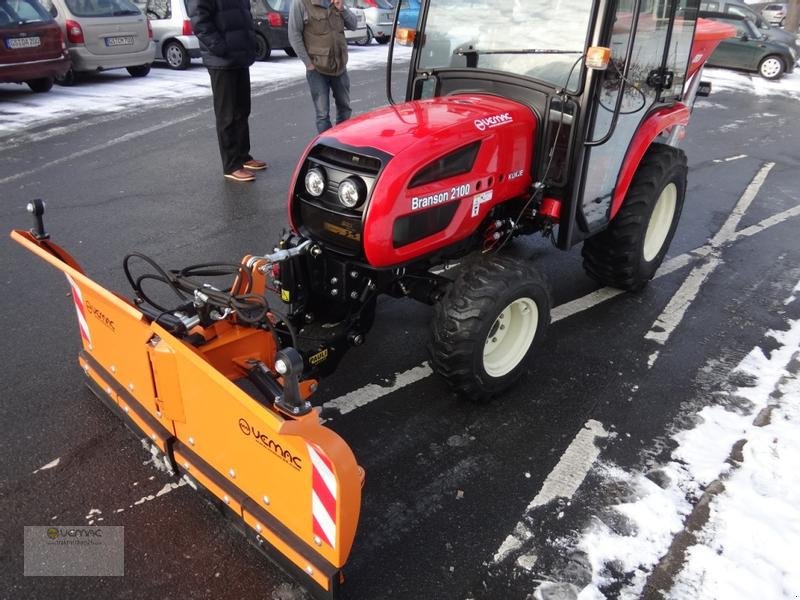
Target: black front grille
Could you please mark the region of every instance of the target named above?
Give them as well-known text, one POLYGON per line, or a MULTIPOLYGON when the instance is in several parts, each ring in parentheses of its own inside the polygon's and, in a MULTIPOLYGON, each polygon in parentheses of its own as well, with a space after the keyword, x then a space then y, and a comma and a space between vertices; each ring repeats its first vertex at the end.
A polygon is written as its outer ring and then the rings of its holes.
POLYGON ((381 168, 381 159, 326 145, 317 145, 309 154, 309 158, 318 159, 318 162, 326 163, 332 167, 336 167, 351 172, 372 176, 376 176, 379 172, 381 168))
POLYGON ((301 198, 299 202, 300 208, 300 218, 304 232, 312 238, 328 244, 334 248, 349 255, 359 254, 362 246, 362 225, 360 217, 342 214, 301 198))

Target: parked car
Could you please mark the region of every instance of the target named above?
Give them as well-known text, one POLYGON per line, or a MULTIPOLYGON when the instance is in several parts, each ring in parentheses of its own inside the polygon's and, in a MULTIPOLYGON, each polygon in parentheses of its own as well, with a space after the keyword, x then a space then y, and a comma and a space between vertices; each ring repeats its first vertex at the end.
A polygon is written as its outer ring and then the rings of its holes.
POLYGON ((784 44, 767 39, 750 19, 732 14, 699 11, 699 17, 720 21, 733 27, 736 31, 736 36, 722 41, 706 63, 710 66, 724 67, 758 72, 763 78, 772 80, 780 78, 783 74, 792 72, 797 58, 795 50, 784 44))
POLYGON ((291 0, 250 0, 251 11, 257 31, 257 47, 256 60, 265 60, 269 58, 273 49, 281 49, 288 55, 292 57, 297 56, 289 43, 288 34, 288 19, 291 0))
POLYGON ((366 45, 370 43, 372 39, 367 28, 365 12, 356 6, 356 0, 345 0, 345 5, 355 13, 357 18, 357 28, 354 30, 345 29, 345 36, 348 44, 353 43, 359 45, 366 45))
POLYGON ((703 0, 700 5, 700 10, 710 12, 719 12, 730 14, 739 15, 748 18, 756 24, 762 34, 766 35, 768 40, 780 42, 793 48, 795 52, 800 54, 800 48, 796 36, 789 32, 773 26, 751 7, 745 4, 740 0, 703 0))
POLYGON ((152 30, 156 60, 164 60, 170 68, 181 70, 187 68, 193 58, 200 58, 200 52, 199 41, 193 32, 185 0, 146 0, 144 11, 152 30))
POLYGON ((380 44, 384 44, 388 43, 391 37, 394 15, 394 8, 392 4, 389 0, 354 0, 355 8, 362 10, 365 16, 369 41, 374 39, 380 44))
POLYGON ((772 25, 776 25, 783 28, 787 14, 787 4, 767 4, 761 11, 761 15, 766 21, 772 25))
POLYGON ((143 77, 148 74, 155 55, 155 47, 149 22, 136 5, 129 0, 42 0, 44 4, 61 28, 64 35, 72 66, 64 75, 56 78, 56 82, 62 85, 71 85, 75 82, 77 74, 84 72, 94 72, 125 67, 132 77, 143 77))
POLYGON ((37 0, 0 0, 0 77, 2 83, 26 83, 34 93, 48 92, 52 87, 54 79, 69 70, 70 62, 60 29, 45 8, 40 5, 37 0))
POLYGON ((420 0, 401 0, 398 12, 398 28, 416 29, 419 16, 420 6, 420 0))

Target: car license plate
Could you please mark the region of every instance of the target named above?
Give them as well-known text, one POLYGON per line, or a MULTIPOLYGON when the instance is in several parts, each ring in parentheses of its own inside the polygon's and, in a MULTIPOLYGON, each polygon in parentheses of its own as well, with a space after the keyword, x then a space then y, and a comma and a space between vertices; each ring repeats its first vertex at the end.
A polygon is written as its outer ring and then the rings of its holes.
POLYGON ((105 40, 106 46, 110 47, 128 45, 134 45, 134 36, 116 36, 114 37, 106 37, 105 40))
POLYGON ((41 44, 41 40, 39 36, 28 36, 30 37, 12 38, 6 39, 6 46, 10 49, 18 49, 39 47, 41 44))

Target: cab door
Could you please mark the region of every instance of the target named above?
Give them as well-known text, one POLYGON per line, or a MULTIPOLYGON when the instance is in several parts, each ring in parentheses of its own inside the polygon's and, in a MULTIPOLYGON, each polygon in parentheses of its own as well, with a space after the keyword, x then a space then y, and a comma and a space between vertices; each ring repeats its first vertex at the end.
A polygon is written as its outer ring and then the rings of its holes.
POLYGON ((674 102, 682 93, 700 0, 620 0, 613 10, 605 40, 611 51, 611 63, 584 99, 584 104, 592 108, 584 146, 583 177, 573 193, 575 200, 575 221, 569 229, 568 239, 559 242, 569 247, 603 229, 609 223, 611 204, 619 173, 633 136, 643 121, 654 109, 674 102))

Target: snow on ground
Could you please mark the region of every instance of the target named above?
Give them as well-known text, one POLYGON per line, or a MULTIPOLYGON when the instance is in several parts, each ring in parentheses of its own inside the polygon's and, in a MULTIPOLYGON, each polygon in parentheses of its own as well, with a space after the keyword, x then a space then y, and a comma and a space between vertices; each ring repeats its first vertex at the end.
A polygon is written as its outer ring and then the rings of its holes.
MULTIPOLYGON (((781 79, 773 81, 767 80, 756 74, 718 68, 708 68, 703 69, 703 79, 712 83, 711 97, 713 102, 714 93, 718 91, 735 91, 748 92, 763 97, 782 95, 800 99, 800 67, 790 74, 784 75, 781 79)), ((704 101, 698 101, 696 105, 700 106, 704 101)))
MULTIPOLYGON (((33 94, 28 87, 14 84, 0 84, 0 138, 39 126, 77 116, 115 115, 119 113, 185 99, 192 99, 211 95, 209 75, 197 58, 186 71, 169 70, 163 63, 156 63, 146 78, 132 78, 124 68, 92 75, 72 87, 54 86, 50 93, 33 94)), ((269 61, 255 63, 250 70, 253 95, 280 88, 305 77, 305 69, 300 59, 287 57, 282 51, 276 51, 269 61)), ((348 68, 352 70, 386 64, 388 45, 372 45, 363 47, 350 46, 348 68)), ((410 50, 403 47, 395 47, 395 56, 408 57, 410 50)))
MULTIPOLYGON (((628 535, 612 531, 604 522, 596 521, 582 535, 579 548, 588 554, 595 579, 579 595, 580 600, 606 598, 601 590, 615 581, 610 571, 634 574, 617 597, 640 598, 652 568, 669 549, 675 535, 684 529, 684 521, 703 492, 714 480, 721 480, 725 490, 710 501, 710 518, 686 552, 686 561, 667 597, 673 600, 758 598, 793 599, 800 597, 800 562, 796 554, 800 531, 800 440, 800 321, 789 321, 786 331, 772 331, 767 334, 779 347, 766 354, 759 346, 751 351, 734 371, 738 379, 748 383, 726 393, 727 401, 703 408, 698 426, 673 436, 677 445, 670 462, 658 469, 658 476, 629 473, 614 465, 602 465, 601 473, 605 479, 622 483, 635 490, 635 496, 613 508, 628 521, 628 535), (732 449, 738 440, 746 440, 740 458, 729 460, 732 449), (772 409, 767 423, 754 418, 767 408, 772 409)), ((790 297, 796 302, 800 283, 790 297)))

